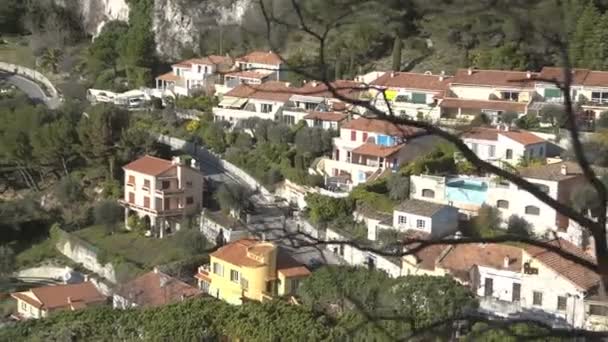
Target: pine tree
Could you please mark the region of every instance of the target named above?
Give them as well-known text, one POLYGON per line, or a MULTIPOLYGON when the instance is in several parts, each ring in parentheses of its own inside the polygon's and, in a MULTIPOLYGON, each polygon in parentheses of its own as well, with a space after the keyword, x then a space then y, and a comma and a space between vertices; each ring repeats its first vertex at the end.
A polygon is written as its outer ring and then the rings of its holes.
POLYGON ((595 50, 593 33, 600 20, 600 16, 599 12, 593 3, 590 2, 585 8, 581 15, 578 19, 576 29, 570 40, 570 57, 572 65, 578 67, 590 67, 594 62, 594 56, 598 55, 595 50))
POLYGON ((598 70, 608 70, 608 42, 605 40, 608 35, 608 12, 602 15, 598 22, 598 23, 593 32, 593 37, 591 42, 594 48, 593 50, 594 54, 593 59, 593 63, 588 67, 598 70))

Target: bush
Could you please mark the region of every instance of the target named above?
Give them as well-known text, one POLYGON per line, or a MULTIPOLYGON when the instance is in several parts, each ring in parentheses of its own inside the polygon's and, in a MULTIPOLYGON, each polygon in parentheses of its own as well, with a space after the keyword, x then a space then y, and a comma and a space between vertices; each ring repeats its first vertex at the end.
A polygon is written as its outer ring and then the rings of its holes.
POLYGON ((601 129, 608 129, 608 111, 604 111, 602 112, 601 112, 599 117, 597 121, 596 122, 596 126, 601 129))
POLYGON ((94 213, 95 223, 103 226, 111 233, 115 231, 119 223, 122 219, 123 212, 123 208, 114 201, 112 200, 103 200, 97 204, 94 208, 94 213))
POLYGON ((532 235, 532 225, 522 217, 515 215, 511 215, 508 220, 508 226, 507 230, 509 234, 525 236, 528 237, 532 235))
POLYGON ((201 232, 195 229, 187 229, 182 228, 175 234, 174 238, 178 246, 184 249, 187 253, 191 255, 195 255, 203 253, 210 245, 204 237, 201 232))
POLYGON ((323 223, 329 222, 337 218, 351 215, 354 208, 353 203, 349 198, 334 198, 312 193, 307 194, 305 199, 307 206, 310 218, 313 223, 323 223))

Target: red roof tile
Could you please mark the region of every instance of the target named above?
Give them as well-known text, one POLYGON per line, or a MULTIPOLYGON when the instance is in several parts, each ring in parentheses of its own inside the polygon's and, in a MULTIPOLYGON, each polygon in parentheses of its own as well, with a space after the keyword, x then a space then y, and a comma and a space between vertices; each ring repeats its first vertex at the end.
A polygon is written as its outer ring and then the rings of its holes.
POLYGON ((527 105, 526 103, 511 101, 485 100, 472 100, 456 98, 444 98, 439 104, 440 108, 463 109, 480 109, 497 110, 514 112, 518 113, 522 113, 526 112, 527 105))
POLYGON ((283 63, 279 55, 271 51, 253 51, 241 57, 237 58, 237 61, 241 62, 262 64, 273 65, 278 65, 283 63))
POLYGON ((233 60, 231 57, 227 56, 210 55, 205 57, 188 59, 188 60, 181 61, 172 65, 179 67, 185 67, 189 68, 194 64, 208 65, 231 64, 233 64, 233 60))
POLYGON ((129 301, 143 307, 149 307, 160 306, 181 300, 184 298, 189 298, 202 295, 200 290, 187 284, 176 278, 171 277, 159 271, 152 271, 134 279, 120 287, 118 294, 129 301))
POLYGON ((159 76, 156 77, 156 79, 164 80, 165 81, 169 81, 173 82, 178 81, 182 78, 181 77, 176 75, 172 72, 168 72, 170 73, 163 74, 159 76))
MULTIPOLYGON (((541 71, 537 76, 538 78, 546 80, 554 80, 559 82, 563 82, 563 68, 555 67, 544 67, 541 71)), ((572 69, 571 71, 573 74, 572 79, 572 83, 576 85, 582 85, 589 74, 590 70, 586 69, 572 69)))
POLYGON ((361 117, 350 121, 343 125, 342 128, 383 134, 400 137, 408 137, 420 132, 422 131, 417 128, 405 125, 398 125, 385 120, 361 117))
POLYGON ((375 144, 373 143, 366 143, 354 149, 352 153, 369 156, 379 157, 383 157, 385 158, 390 156, 400 151, 406 144, 401 144, 389 147, 375 144))
POLYGON ((472 74, 469 76, 469 69, 458 69, 454 77, 450 79, 450 84, 476 85, 483 86, 521 87, 532 87, 534 81, 530 79, 537 76, 539 73, 530 73, 530 78, 528 78, 527 72, 515 71, 491 70, 482 70, 472 69, 472 74))
POLYGON ((225 73, 226 76, 237 77, 242 78, 257 79, 261 80, 269 76, 271 74, 267 72, 249 71, 249 70, 242 71, 238 70, 240 71, 229 71, 225 73))
MULTIPOLYGON (((599 274, 583 266, 576 262, 569 260, 555 252, 542 247, 532 246, 528 245, 524 249, 532 257, 545 265, 583 289, 588 290, 592 288, 598 284, 600 280, 599 274)), ((574 255, 594 263, 596 260, 571 243, 562 239, 557 239, 549 242, 551 245, 559 247, 563 251, 574 255)))
POLYGON ((513 140, 523 145, 529 145, 546 142, 545 140, 527 131, 516 129, 511 129, 508 131, 489 128, 480 127, 476 127, 463 134, 464 139, 465 138, 483 140, 490 140, 495 141, 498 139, 498 135, 501 135, 513 140))
POLYGON ((269 81, 258 85, 242 84, 227 92, 224 96, 228 96, 272 101, 281 102, 287 102, 291 96, 295 93, 295 89, 288 86, 283 82, 275 81, 269 81))
POLYGON ((137 172, 149 175, 155 176, 165 172, 172 168, 174 166, 171 161, 147 155, 124 166, 123 169, 137 172))
MULTIPOLYGON (((360 88, 364 85, 360 82, 349 80, 335 80, 330 83, 330 85, 337 94, 350 99, 357 99, 359 94, 363 90, 360 88)), ((316 81, 308 82, 298 89, 298 94, 300 95, 321 97, 328 98, 335 98, 334 94, 325 83, 316 81)))
POLYGON ((308 120, 317 120, 326 121, 339 122, 344 120, 348 118, 348 115, 343 113, 337 112, 325 112, 311 111, 310 113, 303 117, 303 119, 308 120))
POLYGON ((372 82, 371 85, 383 87, 389 87, 424 90, 429 91, 442 91, 446 89, 449 83, 449 77, 440 75, 430 75, 417 73, 401 72, 387 72, 372 82))
POLYGON ((494 141, 498 140, 498 130, 492 128, 478 127, 473 127, 468 131, 464 133, 462 137, 465 138, 483 140, 489 140, 494 141))
POLYGON ((258 267, 264 264, 247 256, 248 247, 249 248, 260 242, 258 240, 252 239, 242 239, 237 241, 227 244, 221 247, 210 255, 211 256, 238 266, 253 267, 258 267))
POLYGON ((516 272, 520 272, 522 268, 522 252, 521 248, 507 245, 497 244, 461 244, 453 247, 438 263, 441 267, 447 270, 456 277, 464 281, 469 281, 469 270, 474 266, 483 266, 498 269, 505 269, 516 272), (505 257, 509 257, 510 261, 508 267, 504 267, 504 261, 505 257))
POLYGON ((68 308, 72 306, 68 301, 81 304, 76 307, 81 307, 90 304, 98 304, 106 301, 106 297, 98 291, 94 284, 90 282, 83 282, 85 283, 38 287, 28 290, 39 300, 35 300, 22 293, 12 293, 13 297, 21 299, 36 307, 51 310, 62 308, 68 308))

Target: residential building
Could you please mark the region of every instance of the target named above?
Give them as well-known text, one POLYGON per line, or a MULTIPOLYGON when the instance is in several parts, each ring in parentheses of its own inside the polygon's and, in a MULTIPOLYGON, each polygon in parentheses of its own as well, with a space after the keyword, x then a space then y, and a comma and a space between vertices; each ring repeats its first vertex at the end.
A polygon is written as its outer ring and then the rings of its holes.
POLYGON ((470 69, 458 69, 454 76, 450 78, 449 93, 454 97, 462 99, 477 100, 498 100, 528 103, 533 99, 535 92, 535 83, 534 79, 539 74, 530 72, 495 70, 481 70, 469 68, 470 69))
POLYGON ((366 118, 357 118, 342 125, 340 129, 340 136, 333 139, 333 151, 331 159, 325 157, 319 166, 326 175, 335 176, 347 175, 352 186, 365 182, 386 170, 396 170, 402 163, 412 160, 418 156, 432 149, 435 139, 429 136, 417 137, 421 130, 409 126, 394 124, 385 120, 366 118))
POLYGON ((259 73, 271 75, 272 79, 276 81, 284 79, 284 73, 285 73, 283 60, 279 55, 271 51, 254 51, 236 59, 236 68, 242 71, 253 71, 259 73))
MULTIPOLYGON (((503 220, 507 220, 512 215, 520 216, 531 224, 536 234, 543 234, 547 232, 565 232, 569 224, 569 219, 525 190, 512 183, 503 181, 493 181, 488 183, 489 187, 487 193, 487 204, 496 207, 500 210, 503 220)), ((535 185, 542 191, 562 203, 569 204, 572 192, 584 183, 581 167, 575 162, 562 161, 545 165, 533 166, 518 170, 521 177, 535 185)))
POLYGON ((11 293, 11 295, 17 302, 17 312, 12 316, 17 319, 43 318, 54 312, 65 310, 78 310, 93 306, 106 304, 107 298, 99 292, 93 283, 87 281, 79 284, 55 285, 39 287, 24 291, 11 293))
POLYGON ((227 215, 220 211, 213 211, 205 209, 201 217, 200 226, 201 231, 208 241, 216 242, 216 244, 222 244, 227 242, 231 242, 246 238, 249 236, 249 231, 246 225, 239 220, 230 215, 227 215))
POLYGON ((330 130, 339 131, 341 124, 345 123, 348 118, 348 114, 343 113, 339 112, 329 112, 311 111, 303 117, 308 127, 316 127, 321 128, 325 130, 330 130))
POLYGON ((458 230, 458 209, 450 206, 414 199, 408 199, 399 204, 393 212, 392 219, 392 226, 400 231, 417 230, 427 233, 432 237, 441 237, 453 234, 458 230))
POLYGON ((234 125, 239 121, 254 117, 257 117, 262 119, 277 120, 281 117, 285 103, 289 100, 296 88, 291 88, 287 83, 275 81, 270 81, 260 84, 242 84, 224 94, 218 106, 213 108, 213 113, 216 120, 229 122, 234 125))
POLYGON ((254 239, 242 239, 227 244, 210 254, 210 265, 200 267, 196 276, 199 286, 205 293, 233 304, 240 304, 245 300, 265 301, 280 296, 286 296, 295 294, 300 282, 311 274, 306 267, 295 260, 283 249, 273 243, 254 239))
POLYGON ((233 59, 227 56, 219 56, 211 55, 206 57, 189 59, 172 65, 172 71, 168 73, 156 77, 156 88, 160 90, 170 90, 178 95, 189 96, 195 91, 200 91, 206 88, 222 82, 221 73, 230 70, 233 65, 233 59))
POLYGON ((499 125, 497 129, 481 127, 476 127, 463 134, 462 139, 465 144, 482 160, 495 163, 507 163, 514 166, 518 165, 523 160, 537 159, 544 160, 546 156, 548 142, 540 137, 530 132, 510 127, 506 125, 499 125))
POLYGON ((393 215, 389 213, 383 212, 378 211, 372 208, 365 206, 358 206, 355 212, 353 212, 353 217, 355 221, 364 223, 367 229, 367 239, 371 241, 377 241, 379 231, 386 229, 393 229, 392 223, 393 215))
POLYGON ((147 155, 124 166, 124 197, 120 202, 125 208, 125 226, 129 229, 128 223, 130 215, 137 215, 151 231, 152 235, 162 237, 179 229, 179 223, 185 215, 199 214, 202 208, 203 184, 204 178, 193 158, 188 162, 185 158, 175 157, 170 161, 147 155))
POLYGON ((120 286, 113 297, 113 308, 124 309, 134 307, 155 307, 169 304, 202 295, 202 291, 176 278, 174 278, 154 268, 154 270, 144 274, 120 286))
POLYGON ((490 179, 482 177, 454 176, 413 175, 410 178, 410 198, 452 206, 458 208, 462 214, 471 215, 475 215, 481 206, 487 201, 490 179))
POLYGON ((359 82, 348 80, 336 80, 331 82, 329 88, 326 83, 315 81, 305 82, 303 86, 297 89, 286 104, 282 114, 283 123, 294 124, 304 119, 310 112, 349 112, 355 106, 344 102, 341 98, 354 100, 358 100, 362 93, 361 87, 364 86, 359 82))
MULTIPOLYGON (((481 312, 501 317, 531 319, 562 328, 569 327, 602 330, 608 328, 608 303, 599 299, 597 295, 599 276, 587 267, 566 258, 560 254, 547 248, 531 245, 515 246, 500 244, 467 244, 455 245, 435 244, 423 248, 403 257, 403 274, 424 274, 438 276, 448 275, 465 285, 469 286, 479 298, 481 312)), ((563 239, 555 239, 547 242, 555 247, 593 263, 594 259, 563 239)))
POLYGON ((486 115, 491 122, 496 124, 502 122, 502 114, 507 113, 515 113, 519 117, 528 113, 529 108, 529 104, 524 102, 518 102, 506 100, 491 100, 465 99, 449 97, 445 97, 438 104, 441 114, 441 118, 445 121, 448 119, 466 119, 467 121, 481 114, 486 115))

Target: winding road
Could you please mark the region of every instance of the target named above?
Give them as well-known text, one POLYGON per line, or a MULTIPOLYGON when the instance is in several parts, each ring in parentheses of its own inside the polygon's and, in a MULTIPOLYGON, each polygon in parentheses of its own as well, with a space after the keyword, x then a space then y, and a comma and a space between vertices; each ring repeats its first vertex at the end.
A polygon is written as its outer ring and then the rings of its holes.
POLYGON ((41 86, 37 83, 25 77, 19 75, 6 72, 0 72, 0 79, 5 80, 9 83, 15 86, 25 93, 32 100, 37 103, 42 103, 48 106, 49 108, 54 109, 60 105, 60 100, 52 98, 47 98, 45 93, 41 86))

